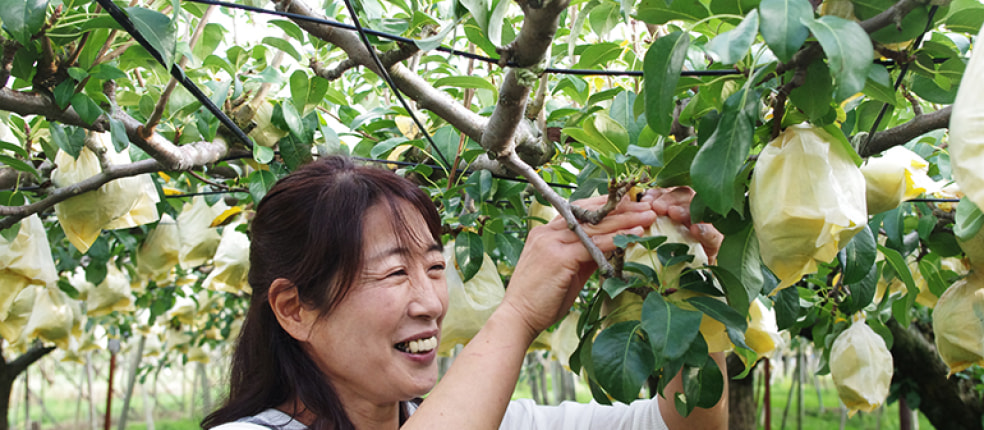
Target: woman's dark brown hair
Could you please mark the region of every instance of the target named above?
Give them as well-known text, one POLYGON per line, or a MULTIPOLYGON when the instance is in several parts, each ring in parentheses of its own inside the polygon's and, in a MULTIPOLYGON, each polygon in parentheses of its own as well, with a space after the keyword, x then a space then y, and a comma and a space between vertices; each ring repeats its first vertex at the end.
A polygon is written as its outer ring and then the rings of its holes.
POLYGON ((307 164, 276 183, 259 204, 250 226, 251 237, 249 282, 253 290, 250 306, 232 358, 229 393, 224 405, 206 417, 201 424, 205 429, 253 415, 292 401, 316 417, 311 429, 347 430, 353 428, 331 383, 297 341, 281 328, 268 302, 268 290, 274 279, 283 278, 293 283, 303 304, 319 308, 324 317, 344 298, 362 268, 363 218, 368 209, 378 203, 388 204, 393 212, 394 231, 406 231, 401 207, 408 205, 422 215, 435 242, 440 243, 441 228, 439 214, 427 194, 409 181, 389 171, 355 164, 348 158, 332 156, 307 164))

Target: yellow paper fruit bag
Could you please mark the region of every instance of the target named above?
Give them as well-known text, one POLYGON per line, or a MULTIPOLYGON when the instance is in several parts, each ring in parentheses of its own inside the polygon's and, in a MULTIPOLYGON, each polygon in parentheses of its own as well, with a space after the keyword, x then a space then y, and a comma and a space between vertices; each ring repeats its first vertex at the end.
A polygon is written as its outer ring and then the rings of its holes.
POLYGON ((44 227, 39 217, 35 214, 28 217, 21 221, 17 236, 11 242, 0 236, 0 320, 5 319, 8 311, 20 291, 28 285, 53 285, 58 279, 57 273, 44 227))
POLYGON ((36 294, 35 301, 31 314, 24 328, 23 337, 28 340, 38 338, 51 343, 62 349, 68 349, 69 337, 80 335, 79 324, 81 317, 81 309, 79 309, 79 302, 71 299, 62 291, 56 287, 46 287, 38 290, 36 294))
POLYGON ((16 296, 5 318, 0 323, 0 337, 6 340, 10 343, 15 343, 22 338, 22 331, 30 318, 38 292, 45 288, 37 285, 30 285, 21 290, 16 296))
POLYGON ((550 333, 551 355, 565 368, 570 370, 570 366, 569 359, 579 344, 579 340, 577 330, 577 324, 580 317, 580 312, 575 309, 565 316, 554 331, 550 333))
POLYGON ((178 217, 177 222, 179 229, 181 246, 179 253, 179 261, 184 268, 189 269, 204 264, 213 257, 221 238, 216 228, 211 227, 213 221, 229 208, 221 199, 210 207, 202 196, 195 196, 190 204, 186 203, 178 217))
POLYGON ((482 327, 504 298, 505 290, 495 264, 487 254, 484 256, 482 265, 477 274, 466 282, 462 282, 462 277, 458 271, 454 251, 454 243, 450 242, 445 246, 444 255, 447 265, 446 275, 448 291, 448 310, 443 322, 438 353, 446 356, 457 344, 466 344, 482 327))
POLYGON ((862 230, 867 221, 864 177, 850 157, 845 148, 824 131, 807 125, 797 125, 787 129, 763 149, 755 167, 749 190, 750 208, 763 262, 781 281, 772 294, 792 285, 805 275, 817 271, 817 262, 830 262, 856 233, 862 230))
POLYGON ((860 167, 865 178, 867 210, 869 214, 876 214, 896 208, 903 201, 917 197, 922 194, 934 192, 939 190, 940 186, 928 176, 929 163, 917 154, 902 146, 896 146, 884 152, 881 157, 871 157, 860 167))
POLYGON ((829 365, 831 375, 841 400, 848 409, 851 415, 858 411, 870 412, 883 404, 888 395, 894 369, 892 356, 882 338, 867 325, 862 314, 859 313, 852 317, 853 321, 850 327, 838 335, 831 348, 829 365))
POLYGON ((745 334, 746 345, 757 353, 758 358, 770 356, 776 349, 781 347, 785 343, 779 332, 774 308, 767 308, 760 299, 752 300, 749 308, 748 325, 745 334))
POLYGON ((162 282, 167 279, 174 267, 179 264, 179 255, 181 243, 177 222, 168 214, 164 214, 154 229, 150 231, 138 250, 136 258, 137 262, 137 270, 141 277, 145 277, 158 283, 162 282))
POLYGON ((232 294, 251 293, 247 278, 249 267, 249 250, 250 242, 248 236, 235 228, 242 223, 234 223, 225 226, 213 260, 214 267, 205 280, 203 285, 207 288, 217 291, 227 292, 232 294))
MULTIPOLYGON (((156 203, 160 199, 149 175, 140 175, 114 180, 103 185, 99 189, 75 196, 55 205, 55 212, 69 241, 84 254, 104 229, 128 228, 156 221, 158 217, 156 203)), ((65 187, 78 183, 102 172, 98 156, 90 147, 103 151, 108 162, 114 165, 130 164, 130 158, 127 152, 115 152, 108 133, 88 132, 85 145, 76 159, 60 150, 54 159, 57 167, 52 173, 52 182, 59 187, 65 187)))
POLYGON ((978 271, 971 271, 967 277, 956 282, 947 289, 939 299, 933 313, 933 327, 937 351, 950 370, 950 375, 965 369, 973 364, 984 365, 984 280, 978 271))
POLYGON ((107 275, 99 285, 92 288, 86 293, 86 316, 95 317, 107 315, 115 311, 126 312, 131 312, 135 310, 133 304, 135 300, 130 290, 130 282, 126 274, 118 268, 114 262, 107 262, 107 275))
POLYGON ((964 73, 965 79, 961 80, 953 106, 949 124, 949 151, 953 178, 969 199, 980 208, 984 208, 984 135, 984 109, 980 103, 984 98, 984 63, 984 53, 980 43, 984 40, 984 28, 982 28, 975 39, 976 43, 964 73))

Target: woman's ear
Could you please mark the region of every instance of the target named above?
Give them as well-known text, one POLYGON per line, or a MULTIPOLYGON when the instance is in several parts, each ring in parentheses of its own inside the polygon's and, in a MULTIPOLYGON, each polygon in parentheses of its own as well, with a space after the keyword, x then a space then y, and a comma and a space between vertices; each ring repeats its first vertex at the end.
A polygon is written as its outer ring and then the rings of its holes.
POLYGON ((306 340, 310 332, 313 322, 317 319, 315 313, 310 310, 302 303, 295 285, 289 280, 282 278, 278 278, 273 281, 268 291, 268 300, 272 310, 282 328, 292 337, 300 341, 306 340))

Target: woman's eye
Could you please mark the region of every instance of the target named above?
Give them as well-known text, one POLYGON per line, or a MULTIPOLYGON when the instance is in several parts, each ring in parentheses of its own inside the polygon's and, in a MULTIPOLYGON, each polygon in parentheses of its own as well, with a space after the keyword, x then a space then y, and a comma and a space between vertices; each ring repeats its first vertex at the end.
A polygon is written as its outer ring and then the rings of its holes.
POLYGON ((436 264, 431 266, 430 269, 430 270, 435 271, 443 271, 445 270, 445 266, 442 262, 442 264, 436 264))
POLYGON ((390 273, 386 276, 390 278, 395 277, 406 276, 407 274, 406 270, 401 269, 390 273))

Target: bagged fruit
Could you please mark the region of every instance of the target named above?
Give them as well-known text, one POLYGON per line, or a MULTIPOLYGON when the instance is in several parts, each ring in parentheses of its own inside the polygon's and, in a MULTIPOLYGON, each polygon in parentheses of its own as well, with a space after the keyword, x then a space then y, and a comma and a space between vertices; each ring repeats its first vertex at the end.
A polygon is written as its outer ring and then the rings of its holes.
POLYGON ((658 257, 655 249, 650 251, 640 244, 635 243, 631 244, 626 248, 624 260, 626 263, 630 262, 644 265, 654 269, 659 277, 660 284, 664 289, 677 289, 679 285, 679 279, 685 270, 704 266, 708 264, 708 258, 706 253, 698 239, 694 237, 686 226, 673 222, 669 217, 661 216, 644 232, 645 237, 663 236, 667 238, 665 244, 677 243, 686 245, 688 248, 687 252, 694 257, 690 262, 681 262, 668 267, 663 267, 658 257))
POLYGON ((972 270, 967 277, 956 282, 947 289, 938 300, 933 313, 933 326, 937 351, 950 370, 950 375, 965 369, 973 364, 984 365, 984 281, 979 272, 972 270))
POLYGON ((894 369, 892 356, 883 339, 866 324, 862 313, 853 315, 851 326, 837 336, 831 348, 829 364, 831 375, 841 400, 848 409, 851 416, 858 411, 870 412, 883 404, 888 395, 894 369))
POLYGON ((22 334, 24 327, 30 318, 38 292, 43 291, 43 287, 36 285, 30 285, 25 288, 21 289, 12 303, 5 317, 0 323, 0 337, 11 343, 15 343, 22 338, 22 334))
POLYGON ((964 73, 965 79, 961 80, 953 106, 949 124, 949 152, 953 178, 969 199, 979 207, 984 207, 984 144, 984 105, 980 104, 984 96, 984 73, 984 50, 980 46, 984 38, 984 27, 975 38, 976 43, 964 73))
POLYGON ((81 312, 78 302, 71 299, 62 291, 56 287, 52 286, 39 289, 36 293, 34 305, 22 335, 27 340, 38 338, 54 344, 60 348, 67 350, 70 336, 80 336, 79 324, 81 317, 81 312))
POLYGON ((179 261, 184 268, 189 269, 205 264, 214 254, 221 239, 217 229, 211 226, 213 221, 229 208, 224 202, 220 200, 210 207, 202 196, 194 196, 191 203, 186 203, 177 219, 181 245, 179 253, 179 261))
POLYGON ((177 222, 169 214, 164 214, 154 229, 150 231, 137 252, 137 270, 140 275, 156 282, 160 283, 167 279, 173 268, 179 264, 179 255, 181 244, 177 222))
POLYGON ((52 285, 59 279, 51 253, 50 247, 44 227, 39 217, 35 214, 22 220, 16 237, 11 242, 0 236, 0 299, 0 320, 4 320, 11 306, 22 289, 29 285, 52 285))
POLYGON ((758 358, 770 356, 776 349, 781 347, 784 342, 779 332, 775 313, 774 309, 766 307, 761 300, 756 299, 751 302, 749 309, 748 322, 748 326, 745 332, 745 339, 746 345, 757 353, 758 358))
POLYGON ((464 283, 458 271, 454 251, 454 243, 450 242, 445 248, 444 255, 447 265, 446 273, 448 292, 448 310, 443 322, 438 353, 447 356, 456 344, 466 344, 482 327, 504 298, 505 288, 492 260, 486 253, 481 267, 476 275, 464 283))
POLYGON ((762 150, 754 170, 749 190, 750 208, 763 262, 781 281, 772 294, 792 285, 804 276, 817 270, 817 262, 829 262, 867 222, 864 177, 843 146, 823 130, 803 124, 788 128, 762 150))
POLYGON ((249 250, 250 242, 248 236, 235 228, 243 223, 235 223, 225 226, 213 260, 214 267, 203 283, 205 287, 213 290, 227 292, 233 294, 239 294, 243 292, 251 293, 247 278, 249 267, 249 250))
MULTIPOLYGON (((156 203, 160 200, 149 174, 111 180, 96 190, 72 197, 55 205, 55 212, 68 240, 84 254, 98 237, 102 229, 128 228, 156 221, 158 217, 156 203)), ((54 186, 63 187, 78 183, 100 173, 102 169, 97 155, 90 147, 103 151, 108 162, 114 165, 130 164, 130 158, 127 152, 115 152, 109 138, 109 133, 90 132, 86 138, 86 146, 82 148, 76 159, 61 150, 55 157, 56 168, 51 175, 54 186)))
POLYGON ((903 201, 917 197, 922 194, 938 191, 938 185, 928 175, 929 163, 917 154, 902 146, 896 146, 884 152, 880 157, 871 157, 860 167, 865 179, 867 208, 868 214, 876 214, 896 208, 903 201))
POLYGON ((118 268, 114 262, 110 260, 107 264, 107 274, 103 281, 98 285, 90 289, 86 294, 86 316, 95 317, 107 315, 115 311, 134 312, 134 299, 130 289, 130 282, 126 274, 118 268))

